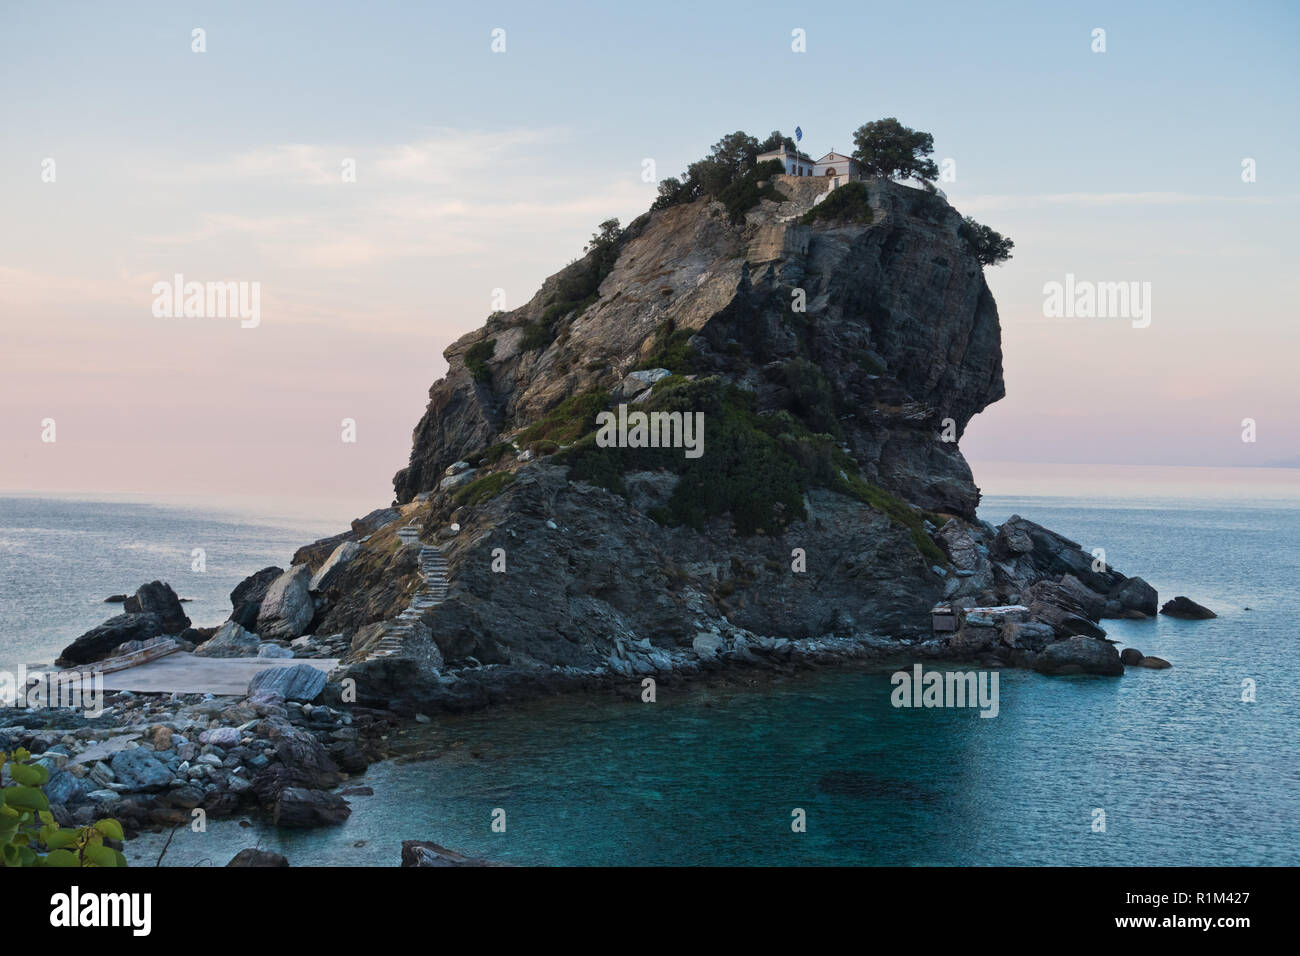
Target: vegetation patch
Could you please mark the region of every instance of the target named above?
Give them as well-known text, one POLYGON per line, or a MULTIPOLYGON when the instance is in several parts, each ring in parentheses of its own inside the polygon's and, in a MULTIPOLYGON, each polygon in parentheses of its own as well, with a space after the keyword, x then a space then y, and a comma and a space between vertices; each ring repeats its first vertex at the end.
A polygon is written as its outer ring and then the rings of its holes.
POLYGON ((873 220, 873 212, 869 204, 867 185, 860 181, 851 181, 835 189, 800 219, 803 224, 811 224, 819 221, 870 224, 873 220))
POLYGON ((569 444, 586 434, 595 430, 595 417, 599 412, 607 409, 609 404, 609 393, 601 389, 594 389, 570 396, 550 411, 540 420, 529 426, 516 437, 521 446, 530 447, 537 443, 548 440, 557 444, 569 444))
POLYGON ((688 342, 695 333, 689 329, 676 329, 674 321, 670 318, 657 328, 650 356, 636 367, 638 371, 659 368, 666 368, 676 376, 680 376, 697 372, 698 354, 688 342))
POLYGON ((720 192, 716 197, 727 209, 733 222, 738 223, 743 221, 745 213, 756 206, 764 199, 780 202, 788 201, 789 197, 776 188, 770 180, 784 171, 783 164, 778 160, 769 160, 757 165, 743 174, 720 192))
POLYGON ((523 351, 545 348, 555 339, 558 321, 573 312, 575 319, 599 298, 598 288, 613 269, 623 242, 623 233, 617 218, 602 222, 585 248, 585 257, 572 265, 558 278, 554 292, 538 320, 528 323, 520 346, 523 351))
POLYGON ((510 471, 500 471, 474 479, 455 491, 452 497, 456 506, 476 506, 494 498, 507 486, 515 480, 515 473, 510 471))
POLYGON ((857 498, 908 530, 916 549, 931 563, 944 564, 947 560, 923 528, 927 515, 861 477, 856 462, 837 447, 831 434, 815 432, 789 409, 767 414, 757 413, 753 395, 715 376, 691 381, 676 377, 676 381, 664 379, 644 404, 644 411, 704 412, 705 454, 697 459, 686 459, 681 449, 647 448, 600 448, 593 433, 584 436, 556 458, 570 467, 569 479, 586 481, 626 497, 628 490, 623 476, 632 472, 662 470, 681 476, 669 502, 649 514, 662 525, 688 525, 702 531, 708 519, 729 514, 737 531, 743 535, 778 532, 791 521, 806 518, 804 496, 811 488, 822 487, 857 498))
POLYGON ((464 356, 464 364, 477 382, 487 382, 491 376, 490 370, 487 366, 487 362, 495 353, 496 339, 487 339, 476 343, 467 349, 464 356))

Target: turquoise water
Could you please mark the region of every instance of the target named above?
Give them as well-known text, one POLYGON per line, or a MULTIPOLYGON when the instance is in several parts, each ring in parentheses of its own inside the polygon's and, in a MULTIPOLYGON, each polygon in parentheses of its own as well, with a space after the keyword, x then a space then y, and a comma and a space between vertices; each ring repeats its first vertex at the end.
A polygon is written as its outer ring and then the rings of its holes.
MULTIPOLYGON (((988 498, 982 516, 998 522, 1015 511, 1092 547, 1105 547, 1111 564, 1152 581, 1164 599, 1184 593, 1220 612, 1216 621, 1107 622, 1112 637, 1173 662, 1169 671, 1130 670, 1123 678, 1049 678, 1013 670, 1000 674, 1000 715, 986 720, 974 710, 892 708, 888 675, 837 668, 727 689, 661 685, 654 705, 609 696, 559 698, 437 721, 401 739, 403 750, 429 759, 378 765, 354 783, 373 786, 375 796, 352 798, 353 816, 343 827, 297 834, 215 820, 206 834, 177 833, 166 862, 224 864, 239 847, 257 844, 284 852, 295 865, 342 863, 395 865, 402 839, 428 839, 469 854, 524 864, 1013 864, 1300 864, 1300 706, 1295 658, 1300 511, 1294 504, 988 498), (807 814, 807 833, 791 832, 791 811, 799 807, 807 814), (1240 701, 1245 677, 1257 684, 1257 703, 1240 701), (506 833, 489 829, 495 808, 506 811, 506 833), (1096 809, 1106 811, 1106 832, 1092 831, 1096 809)), ((129 848, 136 860, 153 862, 163 841, 146 835, 129 848)))

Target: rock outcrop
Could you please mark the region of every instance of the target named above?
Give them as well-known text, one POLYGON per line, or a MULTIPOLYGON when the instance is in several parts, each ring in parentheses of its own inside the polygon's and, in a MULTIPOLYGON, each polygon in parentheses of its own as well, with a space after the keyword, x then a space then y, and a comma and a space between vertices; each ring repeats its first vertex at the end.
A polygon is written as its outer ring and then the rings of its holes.
POLYGON ((1216 613, 1184 596, 1177 596, 1160 608, 1160 613, 1167 616, 1192 620, 1200 620, 1216 618, 1216 613))
POLYGON ((60 666, 67 667, 95 662, 110 657, 118 646, 129 641, 145 641, 163 634, 162 626, 157 616, 151 613, 124 613, 110 618, 83 634, 61 652, 55 663, 60 666))
POLYGON ((292 639, 304 634, 315 612, 309 586, 312 575, 308 565, 295 565, 275 579, 267 589, 258 612, 256 632, 264 639, 292 639))
POLYGON ((163 633, 170 635, 179 635, 191 625, 190 617, 185 615, 180 600, 169 584, 156 580, 141 586, 131 597, 125 600, 123 610, 127 613, 150 613, 157 616, 163 633))

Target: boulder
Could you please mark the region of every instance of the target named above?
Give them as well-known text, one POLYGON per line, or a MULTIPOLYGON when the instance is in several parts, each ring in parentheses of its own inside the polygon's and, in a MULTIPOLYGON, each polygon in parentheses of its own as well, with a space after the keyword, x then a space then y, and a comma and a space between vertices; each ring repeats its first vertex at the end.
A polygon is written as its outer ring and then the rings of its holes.
POLYGON ((308 828, 341 824, 350 816, 350 808, 343 798, 325 791, 286 786, 279 794, 274 805, 273 822, 276 826, 294 828, 308 828))
POLYGON ((634 371, 625 376, 611 394, 611 401, 624 401, 637 395, 654 385, 658 381, 671 375, 669 369, 657 368, 646 370, 634 371))
POLYGON ((293 639, 304 633, 314 614, 314 607, 309 587, 311 572, 306 563, 292 567, 277 578, 266 591, 257 618, 257 632, 265 639, 293 639))
POLYGON ((331 580, 338 577, 337 571, 357 554, 361 549, 357 542, 349 540, 341 543, 337 546, 326 561, 312 577, 309 583, 309 590, 318 591, 327 588, 331 580))
POLYGON ((66 806, 77 802, 86 790, 84 782, 72 773, 62 769, 52 770, 50 778, 42 789, 48 801, 52 804, 58 804, 66 806))
POLYGON ((713 659, 726 650, 726 641, 723 636, 715 632, 702 632, 695 636, 692 643, 692 648, 699 657, 706 660, 713 659))
POLYGON ((1198 620, 1216 618, 1218 614, 1184 596, 1177 596, 1160 608, 1160 613, 1172 617, 1185 619, 1198 620))
POLYGON ((277 644, 269 643, 263 643, 258 647, 256 657, 267 659, 290 659, 295 656, 294 651, 277 644))
POLYGON ((358 519, 354 519, 351 523, 351 527, 354 533, 367 535, 397 520, 400 516, 400 510, 390 507, 377 509, 358 519))
POLYGON ((476 867, 493 865, 486 860, 467 857, 434 843, 425 841, 404 840, 401 849, 401 867, 476 867))
POLYGON ((471 469, 448 475, 439 482, 439 489, 444 491, 453 489, 466 484, 473 480, 477 477, 477 469, 471 469))
POLYGON ((231 867, 288 867, 289 863, 286 857, 276 853, 258 848, 246 848, 235 855, 226 866, 231 867))
POLYGON ((1054 675, 1089 674, 1112 676, 1123 674, 1124 669, 1120 657, 1113 646, 1102 640, 1086 636, 1075 636, 1049 645, 1035 658, 1033 667, 1041 673, 1054 675))
POLYGON ((277 695, 285 700, 312 701, 320 694, 325 685, 327 676, 324 671, 307 664, 298 664, 293 666, 268 668, 254 675, 248 686, 248 696, 272 694, 277 695))
POLYGON ((265 595, 272 583, 284 573, 283 569, 270 565, 245 579, 231 592, 232 613, 229 620, 236 622, 245 629, 256 630, 258 614, 265 595))
POLYGON ((1140 666, 1145 656, 1135 648, 1127 647, 1120 652, 1120 657, 1121 663, 1127 666, 1140 666))
POLYGON ((1139 666, 1150 669, 1169 669, 1172 665, 1166 660, 1158 657, 1150 656, 1144 656, 1137 666, 1139 666))
POLYGON ((110 765, 117 781, 131 790, 157 790, 169 785, 173 775, 163 763, 155 757, 152 751, 142 748, 119 751, 112 759, 110 765))
POLYGON ((232 620, 224 623, 210 639, 198 646, 194 652, 195 656, 211 658, 244 658, 257 656, 260 644, 259 637, 232 620))
POLYGON ((227 749, 237 746, 241 739, 240 731, 233 727, 218 727, 200 734, 200 741, 207 744, 227 749))
POLYGON ((95 662, 106 658, 121 644, 134 640, 144 641, 162 634, 162 626, 158 617, 151 613, 124 613, 111 618, 83 634, 61 652, 55 664, 65 667, 95 662))
POLYGON ((1146 616, 1155 616, 1158 605, 1158 596, 1156 590, 1140 577, 1131 577, 1124 580, 1109 596, 1120 604, 1125 610, 1136 611, 1146 616))
POLYGON ((124 602, 123 610, 127 613, 152 613, 158 617, 163 633, 170 635, 178 635, 191 625, 191 621, 185 614, 178 597, 169 584, 156 580, 140 586, 135 593, 124 602))

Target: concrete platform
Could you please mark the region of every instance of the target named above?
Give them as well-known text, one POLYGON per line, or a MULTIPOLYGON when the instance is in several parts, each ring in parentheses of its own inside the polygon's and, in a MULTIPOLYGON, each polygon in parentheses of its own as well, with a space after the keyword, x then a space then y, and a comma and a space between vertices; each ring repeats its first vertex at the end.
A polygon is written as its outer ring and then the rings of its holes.
POLYGON ((253 675, 263 670, 303 664, 328 672, 338 666, 338 659, 303 658, 286 659, 268 658, 201 658, 187 652, 177 652, 151 662, 103 675, 103 687, 107 690, 128 690, 133 692, 198 694, 207 693, 224 696, 243 696, 253 675))

